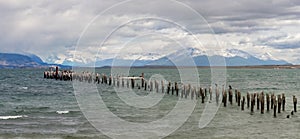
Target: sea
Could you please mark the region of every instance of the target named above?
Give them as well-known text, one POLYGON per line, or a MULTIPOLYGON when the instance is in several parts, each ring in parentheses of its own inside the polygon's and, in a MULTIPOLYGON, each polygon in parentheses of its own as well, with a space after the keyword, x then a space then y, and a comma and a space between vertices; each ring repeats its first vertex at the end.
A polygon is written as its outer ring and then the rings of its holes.
MULTIPOLYGON (((99 90, 99 94, 104 101, 106 107, 117 117, 125 121, 137 124, 142 123, 148 123, 162 119, 169 113, 182 98, 169 94, 164 94, 163 99, 151 107, 143 108, 136 108, 123 102, 118 98, 115 87, 102 84, 87 83, 76 81, 64 81, 52 79, 46 79, 42 76, 45 69, 0 69, 0 139, 41 139, 45 138, 58 139, 86 139, 111 138, 112 136, 106 134, 112 121, 106 120, 107 127, 105 131, 98 128, 82 110, 75 92, 74 82, 77 84, 92 84, 99 90)), ((163 138, 171 139, 196 138, 219 139, 264 138, 300 138, 300 111, 291 116, 291 112, 293 108, 292 97, 294 94, 299 100, 300 96, 300 69, 246 69, 248 68, 234 69, 230 68, 226 70, 225 90, 230 84, 233 89, 238 89, 244 97, 247 92, 252 93, 258 92, 271 93, 278 95, 284 93, 286 97, 286 110, 278 113, 275 119, 272 110, 263 114, 255 108, 254 113, 250 114, 249 108, 245 107, 244 111, 234 102, 226 107, 220 104, 213 118, 205 127, 199 128, 199 121, 209 100, 205 100, 204 104, 199 100, 191 100, 190 96, 183 101, 194 101, 195 106, 185 121, 173 131, 167 134, 153 133, 159 135, 153 137, 151 133, 135 132, 130 133, 143 134, 142 138, 163 138), (291 118, 286 118, 288 114, 291 118)), ((158 77, 162 77, 167 81, 180 83, 182 76, 177 68, 131 68, 128 75, 137 77, 144 72, 145 78, 158 77)), ((211 69, 207 68, 198 68, 195 76, 199 77, 200 87, 207 87, 215 84, 211 82, 211 69)), ((136 87, 133 91, 140 96, 148 96, 150 91, 145 91, 136 87)), ((96 69, 96 73, 104 73, 110 75, 111 68, 105 68, 103 69, 96 69)), ((81 89, 79 94, 90 95, 89 89, 81 89)), ((120 133, 116 138, 133 138, 120 133)), ((95 113, 97 117, 108 116, 103 113, 95 113)), ((150 92, 158 96, 162 93, 150 92)), ((169 128, 162 125, 156 128, 169 128)), ((122 92, 118 91, 118 93, 127 93, 126 91, 122 92)), ((96 103, 97 99, 91 101, 96 103)), ((110 130, 114 130, 112 125, 110 130)))

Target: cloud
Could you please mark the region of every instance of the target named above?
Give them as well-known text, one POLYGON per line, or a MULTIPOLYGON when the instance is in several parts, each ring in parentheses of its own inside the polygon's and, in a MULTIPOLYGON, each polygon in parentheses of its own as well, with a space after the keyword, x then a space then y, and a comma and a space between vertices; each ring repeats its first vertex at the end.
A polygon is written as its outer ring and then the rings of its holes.
POLYGON ((89 28, 90 33, 83 38, 79 38, 81 33, 94 17, 104 10, 113 5, 123 1, 119 0, 107 1, 103 0, 95 1, 83 1, 75 0, 53 1, 48 0, 42 1, 31 0, 25 1, 10 0, 10 1, 0 1, 0 15, 1 19, 0 26, 0 52, 15 52, 19 53, 26 52, 34 53, 40 56, 48 62, 62 63, 65 60, 69 61, 86 62, 92 61, 96 58, 103 59, 114 56, 123 50, 122 55, 136 55, 139 53, 149 53, 165 55, 171 52, 173 47, 179 43, 188 47, 195 47, 212 54, 217 53, 221 49, 233 48, 243 50, 257 56, 265 54, 267 52, 279 59, 286 60, 295 64, 300 64, 299 48, 300 48, 299 22, 300 14, 300 2, 296 0, 268 0, 264 1, 234 0, 223 2, 216 0, 205 1, 201 0, 184 0, 177 3, 156 0, 152 1, 134 1, 130 3, 124 3, 106 12, 95 24, 91 24, 89 28), (144 18, 149 17, 167 19, 175 23, 173 24, 163 21, 148 19, 131 22, 134 19, 144 18), (75 50, 76 42, 81 39, 83 49, 79 51, 75 50), (101 47, 102 41, 115 29, 122 24, 126 24, 118 28, 101 47), (182 3, 188 5, 197 11, 200 15, 185 7, 182 3), (217 38, 221 47, 216 47, 216 41, 213 37, 217 38), (129 41, 138 35, 145 35, 137 38, 130 42, 129 41), (279 55, 286 52, 290 54, 279 55), (211 27, 212 31, 208 28, 208 24, 211 27), (75 52, 78 57, 73 57, 75 52), (183 25, 182 28, 175 25, 183 25), (263 50, 259 53, 257 49, 263 50), (196 36, 200 40, 195 40, 196 36))

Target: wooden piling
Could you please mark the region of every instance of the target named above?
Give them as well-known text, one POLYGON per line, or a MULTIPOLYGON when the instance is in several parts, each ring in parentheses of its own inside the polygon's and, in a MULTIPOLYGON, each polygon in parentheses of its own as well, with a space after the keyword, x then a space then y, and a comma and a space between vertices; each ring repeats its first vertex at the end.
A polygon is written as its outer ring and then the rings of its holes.
MULTIPOLYGON (((134 89, 135 83, 134 79, 132 77, 131 81, 131 85, 132 89, 134 89)), ((134 76, 133 75, 133 77, 134 77, 134 76)))
POLYGON ((286 101, 285 98, 285 94, 283 92, 282 97, 282 111, 285 111, 285 105, 286 101))
POLYGON ((179 94, 179 90, 177 82, 175 82, 175 86, 176 96, 180 95, 179 94))
POLYGON ((217 106, 219 103, 219 93, 217 83, 216 85, 216 100, 217 106))
POLYGON ((204 88, 200 88, 201 97, 202 101, 203 104, 205 100, 205 95, 203 89, 204 88))
POLYGON ((150 91, 153 91, 153 83, 151 79, 150 82, 150 91))
POLYGON ((185 92, 184 90, 185 97, 186 99, 188 95, 187 91, 188 89, 187 88, 189 87, 185 86, 184 87, 185 92))
POLYGON ((161 90, 163 94, 164 92, 164 83, 162 79, 161 81, 161 90))
POLYGON ((241 94, 239 90, 237 93, 238 98, 237 96, 238 100, 238 106, 240 106, 241 98, 241 94))
POLYGON ((260 99, 261 103, 261 114, 264 114, 264 101, 265 103, 264 98, 264 93, 262 91, 260 99))
POLYGON ((212 98, 212 87, 210 86, 209 88, 210 100, 211 102, 212 98))
POLYGON ((237 104, 238 102, 238 91, 239 90, 235 89, 235 98, 237 104))
POLYGON ((167 94, 169 94, 171 85, 171 82, 169 82, 167 88, 167 94))
POLYGON ((227 94, 225 90, 223 93, 223 100, 222 98, 224 105, 225 108, 227 104, 227 94))
POLYGON ((250 95, 248 91, 247 93, 247 108, 251 107, 250 106, 250 95))
POLYGON ((156 81, 157 86, 156 87, 157 94, 159 91, 159 81, 156 81))
POLYGON ((192 87, 191 92, 191 98, 193 101, 194 97, 195 91, 194 87, 192 87))
POLYGON ((297 99, 294 94, 293 98, 294 110, 294 112, 297 112, 297 99))
POLYGON ((242 107, 241 105, 241 110, 244 111, 245 100, 245 96, 243 96, 242 101, 242 105, 241 103, 242 107))
POLYGON ((273 106, 274 105, 273 107, 274 111, 274 116, 276 119, 276 115, 277 103, 276 99, 273 100, 274 102, 273 106))
POLYGON ((259 110, 260 103, 259 105, 260 102, 260 100, 259 97, 260 99, 260 94, 258 92, 257 94, 257 98, 256 96, 257 104, 257 110, 259 110))
POLYGON ((174 86, 172 84, 171 91, 172 95, 174 95, 174 86))
POLYGON ((280 95, 278 95, 278 107, 277 105, 278 109, 278 113, 281 113, 281 106, 282 100, 280 95))
POLYGON ((274 103, 274 94, 272 92, 271 97, 271 109, 273 109, 274 103))
POLYGON ((267 107, 267 111, 269 111, 270 105, 270 97, 268 93, 266 95, 267 107))
POLYGON ((144 85, 144 73, 142 73, 141 75, 142 79, 141 77, 141 84, 143 85, 141 85, 143 89, 144 85))
POLYGON ((251 115, 254 111, 254 107, 255 99, 254 94, 251 94, 251 115))
POLYGON ((228 91, 229 95, 229 101, 232 106, 232 101, 233 93, 231 87, 228 91))

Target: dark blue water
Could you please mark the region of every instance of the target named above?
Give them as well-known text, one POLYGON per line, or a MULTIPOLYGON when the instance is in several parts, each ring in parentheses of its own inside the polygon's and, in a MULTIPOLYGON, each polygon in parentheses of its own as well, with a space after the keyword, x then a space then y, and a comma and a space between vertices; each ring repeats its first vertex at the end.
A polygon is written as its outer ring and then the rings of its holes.
MULTIPOLYGON (((59 81, 43 78, 43 70, 35 69, 1 69, 0 76, 0 138, 12 138, 16 137, 25 138, 108 138, 102 134, 89 123, 80 110, 73 91, 73 84, 69 81, 59 81)), ((208 126, 202 129, 198 129, 198 121, 203 110, 203 104, 198 103, 193 113, 182 127, 166 138, 299 138, 300 120, 298 114, 289 119, 285 118, 292 108, 292 95, 300 96, 299 89, 300 91, 300 70, 294 69, 282 69, 278 70, 272 69, 227 69, 227 83, 240 90, 244 96, 248 90, 250 93, 263 91, 266 93, 271 92, 278 94, 285 93, 287 98, 286 111, 279 114, 277 118, 273 118, 271 113, 259 114, 258 110, 254 115, 250 115, 249 110, 241 111, 235 104, 226 108, 220 107, 216 116, 208 126)), ((133 122, 149 122, 161 118, 171 110, 178 98, 174 96, 165 96, 165 100, 160 104, 148 109, 138 110, 132 107, 128 107, 125 103, 115 103, 119 101, 112 88, 105 85, 97 85, 103 92, 101 94, 110 110, 123 119, 133 122)), ((154 74, 164 75, 167 80, 180 82, 177 69, 143 69, 139 68, 130 70, 130 74, 136 76, 143 72, 145 73, 145 77, 149 78, 154 74)), ((206 87, 210 85, 210 69, 199 69, 201 84, 206 87)), ((96 72, 110 73, 110 69, 101 69, 96 72)), ((147 92, 137 90, 136 92, 142 94, 147 92)))

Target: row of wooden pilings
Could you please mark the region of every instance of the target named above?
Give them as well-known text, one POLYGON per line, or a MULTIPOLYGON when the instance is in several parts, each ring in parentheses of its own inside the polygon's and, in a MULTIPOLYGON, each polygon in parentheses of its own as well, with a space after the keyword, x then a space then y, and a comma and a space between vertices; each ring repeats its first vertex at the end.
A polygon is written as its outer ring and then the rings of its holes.
MULTIPOLYGON (((167 82, 167 86, 165 89, 165 83, 163 80, 159 81, 155 80, 154 81, 150 80, 149 81, 144 78, 144 73, 141 74, 141 76, 135 77, 134 76, 130 77, 112 76, 113 75, 108 76, 104 74, 92 73, 87 72, 77 73, 70 71, 58 71, 57 67, 55 72, 51 71, 44 71, 44 78, 54 79, 59 80, 76 80, 81 82, 85 82, 99 84, 106 84, 110 86, 122 87, 142 89, 142 90, 159 93, 159 92, 168 94, 175 95, 182 98, 201 99, 201 103, 205 103, 205 100, 209 99, 209 102, 211 102, 213 97, 213 92, 212 87, 205 88, 199 87, 195 87, 190 84, 185 85, 183 84, 167 82), (135 81, 139 80, 140 82, 135 81)), ((246 96, 242 96, 240 91, 236 89, 235 90, 229 85, 228 92, 223 85, 221 94, 222 96, 222 103, 224 107, 227 107, 227 102, 228 100, 230 105, 233 105, 233 95, 235 98, 235 102, 240 109, 244 112, 246 104, 248 109, 250 108, 250 114, 254 114, 254 109, 260 110, 260 113, 263 114, 267 112, 273 111, 273 116, 276 117, 277 113, 281 113, 281 111, 285 111, 286 102, 286 98, 284 93, 276 96, 274 93, 270 93, 264 94, 264 92, 258 93, 251 93, 247 92, 246 96), (266 110, 264 109, 266 105, 266 110)), ((216 83, 215 90, 215 100, 217 105, 219 104, 220 96, 218 85, 216 83)), ((293 109, 290 114, 293 115, 297 110, 297 99, 294 95, 292 99, 293 109)), ((286 118, 290 118, 289 113, 286 118)))

